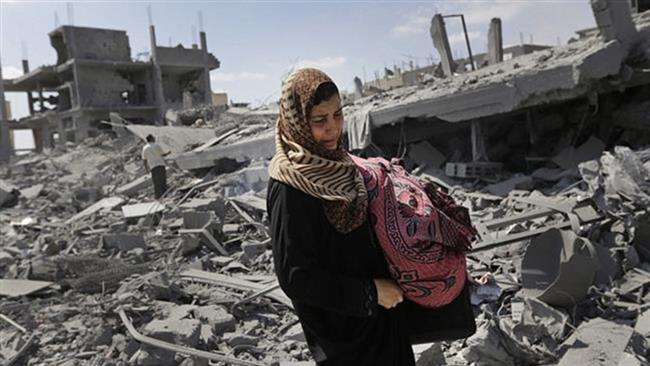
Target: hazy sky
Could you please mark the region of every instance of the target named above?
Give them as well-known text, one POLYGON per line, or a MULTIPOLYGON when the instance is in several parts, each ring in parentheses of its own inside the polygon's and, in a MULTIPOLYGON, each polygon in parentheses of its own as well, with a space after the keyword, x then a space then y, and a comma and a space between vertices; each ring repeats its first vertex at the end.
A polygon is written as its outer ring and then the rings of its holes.
MULTIPOLYGON (((0 54, 5 79, 22 75, 21 60, 25 52, 32 68, 57 62, 47 34, 60 24, 125 30, 130 40, 132 57, 149 50, 147 4, 151 6, 158 43, 165 46, 181 43, 188 47, 198 39, 199 11, 203 14, 203 27, 207 34, 208 48, 221 62, 221 68, 211 72, 212 87, 214 91, 225 90, 233 100, 255 103, 278 100, 281 79, 293 67, 307 65, 318 67, 329 73, 341 88, 351 90, 354 76, 370 79, 386 66, 399 65, 410 60, 423 65, 438 57, 429 35, 430 20, 434 13, 465 15, 473 53, 484 52, 487 43, 486 34, 491 17, 500 17, 502 21, 504 44, 519 44, 521 32, 527 44, 532 36, 534 43, 553 45, 566 42, 577 30, 591 27, 595 24, 588 0, 474 1, 186 1, 135 1, 125 2, 103 1, 16 1, 0 0, 0 54), (72 21, 68 15, 68 7, 72 8, 72 21)), ((463 58, 467 54, 459 19, 448 19, 447 24, 454 54, 463 58)), ((25 94, 7 92, 7 99, 11 100, 14 118, 27 114, 25 94)))

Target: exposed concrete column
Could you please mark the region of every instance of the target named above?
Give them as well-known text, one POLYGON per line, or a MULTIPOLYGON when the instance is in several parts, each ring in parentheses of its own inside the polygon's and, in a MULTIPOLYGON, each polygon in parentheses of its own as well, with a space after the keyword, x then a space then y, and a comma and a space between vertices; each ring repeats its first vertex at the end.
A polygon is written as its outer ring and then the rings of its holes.
POLYGON ((455 69, 454 63, 445 26, 444 20, 441 14, 435 14, 431 22, 430 33, 434 46, 438 52, 441 60, 443 71, 446 76, 452 76, 455 69))
POLYGON ((482 124, 480 120, 476 119, 471 121, 471 132, 472 154, 472 158, 473 162, 487 161, 487 154, 486 152, 484 135, 482 129, 482 124))
MULTIPOLYGON (((27 94, 28 100, 28 107, 30 115, 34 113, 32 92, 28 90, 27 94)), ((22 63, 23 73, 26 74, 29 72, 29 67, 28 60, 22 60, 22 63)))
POLYGON ((158 112, 157 117, 155 123, 157 125, 162 125, 163 124, 165 109, 165 103, 162 82, 162 72, 158 61, 155 28, 152 24, 149 28, 150 38, 151 56, 153 67, 153 87, 155 94, 155 100, 157 107, 158 112))
POLYGON ((490 65, 498 63, 503 61, 503 50, 502 29, 501 22, 500 18, 492 18, 490 24, 488 34, 488 64, 490 65))
POLYGON ((203 30, 198 34, 200 34, 200 40, 201 48, 204 53, 204 70, 203 74, 204 88, 205 91, 204 96, 204 104, 212 104, 212 96, 210 75, 210 71, 208 65, 208 58, 207 41, 206 34, 203 30))
POLYGON ((45 148, 50 149, 54 147, 53 144, 52 131, 49 125, 50 124, 47 125, 42 127, 41 132, 42 144, 43 148, 45 148))
POLYGON ((591 5, 594 16, 601 35, 606 41, 617 40, 621 43, 626 51, 629 51, 630 46, 637 42, 639 35, 631 16, 631 10, 629 1, 611 0, 591 0, 591 5))
POLYGON ((9 128, 7 117, 7 113, 5 101, 4 88, 4 80, 2 74, 2 68, 0 64, 0 163, 8 162, 12 154, 11 141, 9 133, 10 133, 9 128))
POLYGON ((73 116, 73 124, 75 132, 75 143, 79 143, 85 139, 89 136, 90 119, 86 116, 73 116))
POLYGON ((34 140, 35 152, 40 153, 43 151, 44 145, 43 141, 44 139, 44 128, 42 127, 32 128, 32 132, 34 140))
POLYGON ((43 92, 43 90, 40 84, 41 83, 37 83, 38 94, 39 98, 39 102, 40 112, 44 112, 45 110, 43 92))

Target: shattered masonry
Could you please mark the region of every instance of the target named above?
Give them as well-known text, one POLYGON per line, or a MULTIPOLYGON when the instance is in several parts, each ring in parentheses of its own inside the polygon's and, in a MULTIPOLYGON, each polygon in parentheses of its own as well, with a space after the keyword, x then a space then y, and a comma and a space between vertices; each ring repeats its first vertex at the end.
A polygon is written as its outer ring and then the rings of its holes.
MULTIPOLYGON (((376 86, 360 85, 346 112, 348 142, 364 155, 403 156, 405 165, 419 177, 435 181, 469 210, 480 236, 467 259, 472 282, 471 298, 477 318, 477 333, 467 339, 414 346, 418 365, 512 365, 533 364, 648 365, 650 352, 650 155, 650 11, 631 14, 617 1, 593 0, 592 5, 599 29, 580 31, 576 42, 500 61, 500 22, 492 20, 489 65, 472 72, 459 72, 465 60, 455 60, 457 73, 446 77, 432 70, 411 85, 378 92, 376 86)), ((177 89, 174 97, 145 117, 133 116, 138 107, 106 108, 107 132, 15 159, 0 168, 0 359, 6 364, 45 365, 197 365, 218 364, 257 365, 310 365, 311 357, 290 301, 278 286, 273 271, 265 203, 268 161, 273 154, 273 127, 278 114, 277 104, 255 109, 202 105, 184 109, 177 89), (152 184, 141 168, 141 139, 153 133, 169 155, 171 191, 160 202, 152 201, 152 184), (156 117, 164 111, 168 126, 155 126, 156 117)), ((119 31, 105 31, 125 56, 126 35, 119 31)), ((6 84, 25 85, 50 73, 44 69, 6 84)), ((87 28, 63 27, 50 34, 55 37, 83 32, 87 28)), ((167 49, 159 53, 161 69, 167 67, 165 52, 208 52, 201 50, 167 49)), ((42 121, 63 112, 49 111, 31 116, 42 121)), ((199 81, 206 63, 197 63, 192 75, 199 81)), ((100 76, 116 70, 95 65, 100 76)), ((134 73, 144 67, 136 62, 129 66, 134 73)), ((155 71, 151 63, 146 63, 146 75, 155 71)))

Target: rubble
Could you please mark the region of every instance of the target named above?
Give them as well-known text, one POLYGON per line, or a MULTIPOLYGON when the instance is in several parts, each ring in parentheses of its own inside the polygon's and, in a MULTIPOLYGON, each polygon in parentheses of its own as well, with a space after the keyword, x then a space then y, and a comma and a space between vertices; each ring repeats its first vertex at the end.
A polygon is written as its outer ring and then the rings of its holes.
MULTIPOLYGON (((352 137, 369 143, 359 154, 403 157, 412 174, 438 184, 469 210, 480 236, 468 256, 468 269, 473 282, 470 297, 477 319, 477 333, 466 339, 416 345, 418 365, 443 364, 507 365, 534 364, 647 364, 650 335, 650 140, 637 120, 639 105, 644 106, 642 81, 650 62, 638 54, 626 60, 630 27, 621 32, 607 31, 611 39, 593 37, 444 79, 434 77, 420 85, 363 97, 346 109, 369 135, 352 137), (463 143, 471 133, 461 122, 480 117, 503 119, 487 132, 487 161, 464 161, 471 153, 463 143), (510 119, 520 119, 521 108, 534 108, 531 119, 515 125, 510 119), (631 99, 606 113, 609 98, 631 99), (629 63, 637 76, 626 81, 621 74, 629 63), (440 129, 442 120, 460 123, 440 129), (635 99, 618 89, 636 90, 635 99), (516 163, 510 160, 511 155, 526 155, 516 163), (614 133, 605 133, 611 121, 614 133)), ((274 275, 265 200, 268 162, 274 151, 273 139, 277 105, 258 109, 204 106, 165 113, 176 125, 162 127, 127 124, 112 114, 112 132, 15 160, 0 170, 0 361, 11 364, 23 359, 26 365, 123 365, 207 365, 209 360, 223 364, 256 365, 268 364, 289 365, 312 364, 305 337, 288 297, 281 290, 274 275), (153 133, 173 152, 168 162, 170 191, 155 202, 149 176, 142 170, 140 137, 153 133)), ((649 31, 650 12, 634 17, 642 41, 649 31)), ((609 14, 603 4, 599 16, 615 23, 620 13, 609 14)))

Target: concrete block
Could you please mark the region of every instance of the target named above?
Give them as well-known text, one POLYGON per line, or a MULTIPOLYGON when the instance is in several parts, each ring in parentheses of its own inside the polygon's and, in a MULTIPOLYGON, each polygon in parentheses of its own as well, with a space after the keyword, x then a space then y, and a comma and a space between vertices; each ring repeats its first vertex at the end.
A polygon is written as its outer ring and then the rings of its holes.
POLYGON ((216 335, 221 335, 225 333, 234 331, 236 326, 236 321, 233 315, 227 312, 226 309, 221 306, 215 305, 211 305, 207 306, 196 307, 193 311, 195 318, 200 320, 201 322, 209 324, 213 333, 216 335))
POLYGON ((199 339, 200 321, 196 319, 174 319, 171 318, 162 320, 158 319, 150 321, 144 328, 143 333, 148 336, 171 343, 192 347, 196 347, 198 343, 199 339))
POLYGON ((116 249, 120 251, 128 251, 132 250, 136 248, 140 248, 145 249, 146 245, 143 235, 139 234, 119 233, 121 234, 108 234, 102 235, 101 240, 103 247, 107 249, 116 249))
POLYGON ((247 261, 252 261, 259 255, 265 252, 267 248, 267 244, 260 242, 245 242, 240 245, 243 251, 242 260, 246 262, 247 261))

